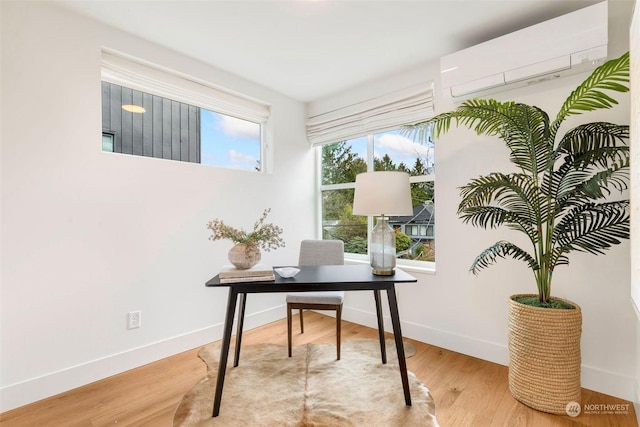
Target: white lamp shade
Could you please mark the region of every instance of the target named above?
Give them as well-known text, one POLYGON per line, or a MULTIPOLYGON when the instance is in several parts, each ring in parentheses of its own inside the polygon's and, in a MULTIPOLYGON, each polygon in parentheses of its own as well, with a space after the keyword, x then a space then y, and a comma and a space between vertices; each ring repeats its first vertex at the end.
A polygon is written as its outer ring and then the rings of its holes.
POLYGON ((375 215, 398 216, 411 215, 413 212, 409 177, 409 173, 392 171, 379 171, 358 174, 356 178, 353 211, 353 215, 375 215))

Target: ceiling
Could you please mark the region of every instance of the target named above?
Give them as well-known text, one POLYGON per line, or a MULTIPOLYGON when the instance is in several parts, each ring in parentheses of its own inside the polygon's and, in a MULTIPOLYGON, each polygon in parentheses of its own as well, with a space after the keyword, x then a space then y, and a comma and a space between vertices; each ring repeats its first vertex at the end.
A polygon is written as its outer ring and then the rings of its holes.
MULTIPOLYGON (((598 2, 589 0, 417 0, 413 1, 313 0, 283 1, 155 0, 55 0, 60 4, 72 10, 222 69, 304 102, 313 101, 367 81, 395 73, 435 59, 441 56, 598 2)), ((629 16, 634 0, 610 0, 610 17, 620 8, 629 16)))

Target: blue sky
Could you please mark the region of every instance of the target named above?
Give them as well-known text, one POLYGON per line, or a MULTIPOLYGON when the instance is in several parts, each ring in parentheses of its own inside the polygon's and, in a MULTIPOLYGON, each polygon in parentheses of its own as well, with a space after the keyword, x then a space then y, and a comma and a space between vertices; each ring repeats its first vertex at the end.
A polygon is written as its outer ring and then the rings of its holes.
POLYGON ((255 170, 260 159, 260 125, 255 123, 206 110, 201 108, 201 163, 215 166, 251 170, 255 170))

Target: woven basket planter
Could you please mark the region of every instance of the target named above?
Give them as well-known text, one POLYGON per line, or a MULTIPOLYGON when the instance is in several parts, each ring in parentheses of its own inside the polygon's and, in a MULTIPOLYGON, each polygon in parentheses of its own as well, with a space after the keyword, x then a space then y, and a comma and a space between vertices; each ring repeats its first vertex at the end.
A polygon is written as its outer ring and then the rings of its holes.
POLYGON ((569 402, 580 402, 581 394, 581 363, 580 342, 582 326, 581 307, 570 301, 562 300, 576 307, 575 309, 554 309, 529 306, 513 300, 524 295, 513 295, 509 301, 509 388, 515 399, 534 409, 549 413, 566 415, 566 407, 569 402))

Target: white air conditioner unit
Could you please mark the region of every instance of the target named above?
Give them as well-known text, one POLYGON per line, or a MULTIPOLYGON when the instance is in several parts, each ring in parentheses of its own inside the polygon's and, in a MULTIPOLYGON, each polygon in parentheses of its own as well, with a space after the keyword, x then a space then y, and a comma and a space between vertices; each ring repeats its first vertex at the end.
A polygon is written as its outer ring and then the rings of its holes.
POLYGON ((445 97, 460 100, 521 86, 593 69, 606 59, 608 38, 608 5, 605 1, 486 42, 442 57, 440 62, 441 72, 441 81, 445 97))

